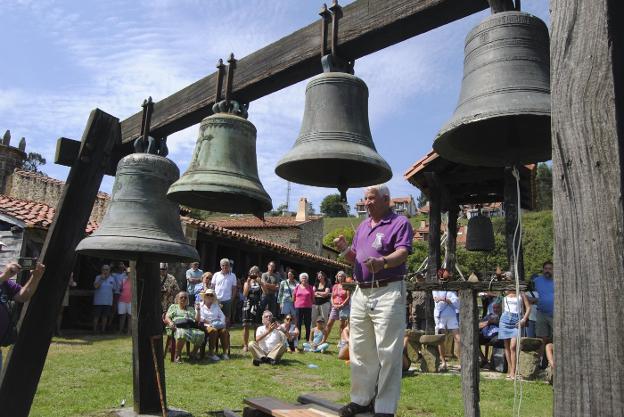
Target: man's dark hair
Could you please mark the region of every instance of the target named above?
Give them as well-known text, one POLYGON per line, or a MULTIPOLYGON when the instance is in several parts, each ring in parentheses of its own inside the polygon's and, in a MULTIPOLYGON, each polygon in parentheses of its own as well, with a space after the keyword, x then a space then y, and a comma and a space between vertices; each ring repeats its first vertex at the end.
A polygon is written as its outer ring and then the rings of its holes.
POLYGON ((548 260, 543 263, 542 268, 546 267, 545 266, 550 264, 550 265, 554 266, 553 262, 549 260, 548 260))

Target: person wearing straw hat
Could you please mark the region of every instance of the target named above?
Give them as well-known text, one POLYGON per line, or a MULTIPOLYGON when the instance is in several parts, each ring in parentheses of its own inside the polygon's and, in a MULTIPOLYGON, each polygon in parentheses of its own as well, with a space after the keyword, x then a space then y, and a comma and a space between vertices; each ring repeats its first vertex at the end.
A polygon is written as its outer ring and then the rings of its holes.
POLYGON ((412 249, 413 230, 407 218, 392 211, 390 207, 390 192, 385 184, 365 188, 364 202, 370 217, 359 225, 354 237, 352 246, 348 246, 344 236, 340 236, 333 241, 346 261, 353 264, 354 279, 357 284, 351 299, 350 328, 351 402, 339 410, 340 417, 352 417, 359 413, 374 411, 376 417, 392 417, 396 411, 400 395, 402 354, 404 331, 406 327, 405 310, 405 288, 403 282, 406 271, 406 260, 412 249))
POLYGON ((223 351, 222 360, 229 360, 227 353, 229 346, 229 335, 226 326, 226 317, 220 308, 213 289, 209 288, 200 293, 203 300, 200 307, 200 321, 208 336, 209 344, 209 357, 216 362, 220 359, 216 354, 215 349, 217 338, 220 339, 223 351))

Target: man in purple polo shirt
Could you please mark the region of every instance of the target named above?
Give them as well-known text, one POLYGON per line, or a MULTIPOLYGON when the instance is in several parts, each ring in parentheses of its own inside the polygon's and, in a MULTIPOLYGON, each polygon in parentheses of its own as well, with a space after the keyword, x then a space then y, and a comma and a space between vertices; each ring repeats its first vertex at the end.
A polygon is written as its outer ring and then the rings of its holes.
MULTIPOLYGON (((21 270, 21 266, 16 262, 9 262, 6 266, 4 271, 0 275, 0 345, 6 346, 10 330, 10 320, 9 311, 7 305, 8 301, 13 300, 23 303, 27 301, 31 298, 39 284, 45 268, 41 263, 38 263, 33 271, 29 280, 23 287, 13 280, 11 278, 18 274, 21 270)), ((0 350, 0 370, 2 367, 2 354, 0 350)))
POLYGON ((352 247, 348 246, 344 236, 339 236, 334 242, 348 263, 352 263, 357 286, 351 298, 350 335, 351 402, 339 410, 340 417, 352 417, 359 413, 374 411, 374 417, 392 417, 396 411, 400 395, 403 342, 405 327, 405 292, 403 281, 406 270, 405 262, 412 248, 413 230, 406 217, 395 214, 390 208, 390 192, 385 184, 366 188, 364 198, 369 218, 360 224, 354 236, 352 247))

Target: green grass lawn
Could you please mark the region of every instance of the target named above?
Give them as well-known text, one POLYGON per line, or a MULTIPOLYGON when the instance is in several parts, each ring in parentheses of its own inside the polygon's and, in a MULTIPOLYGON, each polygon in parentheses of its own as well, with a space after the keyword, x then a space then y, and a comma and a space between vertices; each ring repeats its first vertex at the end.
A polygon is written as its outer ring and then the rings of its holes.
MULTIPOLYGON (((285 354, 283 364, 273 367, 267 365, 253 367, 249 356, 240 351, 242 336, 241 330, 234 330, 232 336, 232 357, 231 361, 174 364, 166 360, 166 386, 169 405, 192 412, 194 416, 208 416, 210 412, 226 408, 242 410, 244 398, 270 395, 293 403, 300 393, 333 393, 333 399, 340 402, 347 401, 350 382, 348 366, 335 358, 335 342, 329 354, 285 354), (308 364, 315 364, 319 368, 309 369, 308 364)), ((40 417, 82 416, 107 416, 107 410, 118 407, 124 398, 128 407, 132 407, 132 382, 131 339, 127 337, 84 336, 73 338, 54 338, 30 415, 40 417)), ((460 376, 448 374, 425 375, 415 374, 403 378, 401 399, 398 416, 463 416, 461 385, 460 376)), ((481 409, 484 416, 509 416, 512 412, 514 393, 513 383, 505 380, 481 378, 481 409)), ((532 417, 552 415, 552 388, 541 382, 524 382, 521 415, 532 417)))

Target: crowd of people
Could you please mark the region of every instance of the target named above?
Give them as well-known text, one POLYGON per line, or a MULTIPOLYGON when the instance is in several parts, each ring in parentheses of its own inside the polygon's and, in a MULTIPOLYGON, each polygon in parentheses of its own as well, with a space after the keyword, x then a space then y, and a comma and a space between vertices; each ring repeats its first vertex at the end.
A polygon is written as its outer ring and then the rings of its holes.
MULTIPOLYGON (((182 290, 172 275, 168 273, 168 264, 161 264, 161 304, 164 314, 163 320, 167 334, 175 340, 175 361, 180 362, 182 349, 186 342, 193 346, 190 356, 194 360, 202 344, 208 343, 208 357, 214 361, 229 359, 229 329, 238 317, 243 327, 242 351, 251 353, 255 366, 264 363, 278 364, 284 352, 326 352, 329 346, 328 338, 337 320, 341 333, 348 324, 350 305, 350 293, 341 286, 348 279, 344 271, 337 272, 333 286, 325 272, 318 271, 314 284, 310 284, 309 273, 298 273, 289 267, 283 275, 277 272, 275 261, 269 262, 264 273, 258 266, 252 266, 244 279, 238 279, 232 271, 233 260, 225 258, 220 260, 220 270, 213 273, 202 271, 198 262, 192 263, 186 273, 186 291, 182 290), (219 356, 215 350, 219 344, 224 352, 219 356)), ((110 281, 111 295, 115 284, 115 279, 108 279, 103 267, 103 273, 96 278, 96 283, 110 281)), ((95 317, 99 317, 100 307, 95 307, 95 317)))
MULTIPOLYGON (((503 348, 507 368, 507 378, 512 379, 516 377, 516 346, 521 337, 540 338, 542 343, 540 351, 543 366, 549 366, 554 370, 553 349, 553 323, 554 299, 553 262, 545 261, 542 272, 531 277, 533 290, 517 293, 513 289, 503 293, 487 292, 480 293, 483 310, 479 325, 479 342, 484 348, 480 350, 482 367, 494 366, 489 357, 490 348, 503 348)), ((458 347, 460 342, 459 309, 459 299, 455 291, 433 291, 435 329, 437 334, 451 334, 458 347)), ((411 295, 408 315, 411 328, 419 330, 426 330, 426 291, 414 291, 411 295)), ((439 351, 441 364, 439 369, 447 370, 445 344, 440 344, 439 351)), ((438 271, 438 279, 443 282, 450 280, 454 274, 450 271, 442 269, 438 271)), ((511 274, 498 272, 495 277, 502 280, 510 279, 511 274)), ((416 274, 417 281, 424 281, 423 274, 416 274)))

